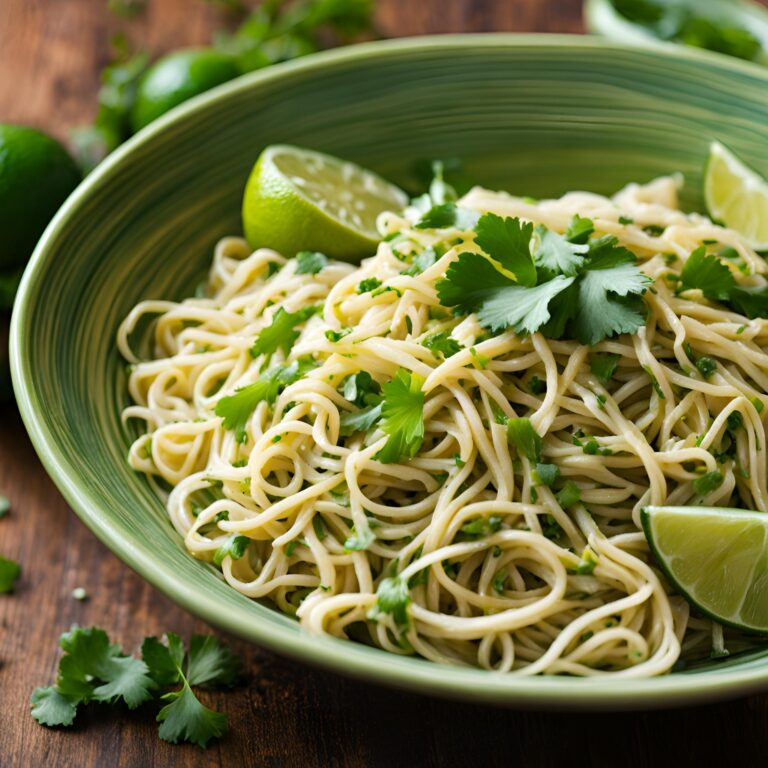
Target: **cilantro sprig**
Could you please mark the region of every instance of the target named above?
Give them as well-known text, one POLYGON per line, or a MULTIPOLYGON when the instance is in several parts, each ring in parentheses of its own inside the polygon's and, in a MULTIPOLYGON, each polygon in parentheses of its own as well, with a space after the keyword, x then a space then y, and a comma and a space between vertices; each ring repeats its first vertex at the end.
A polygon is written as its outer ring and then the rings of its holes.
POLYGON ((421 447, 424 435, 424 394, 421 389, 424 382, 422 378, 401 368, 389 383, 382 387, 383 400, 381 406, 381 428, 389 437, 386 443, 375 457, 383 463, 394 463, 404 458, 413 458, 421 447))
POLYGON ((161 738, 172 743, 186 741, 205 747, 212 738, 221 736, 227 729, 227 716, 203 706, 193 690, 193 686, 208 687, 232 686, 240 670, 240 661, 213 636, 192 635, 188 652, 178 634, 167 633, 164 643, 154 637, 147 637, 142 644, 142 659, 125 655, 119 645, 111 643, 106 632, 96 627, 86 628, 74 626, 70 631, 61 635, 59 643, 64 652, 60 660, 55 686, 37 688, 30 697, 31 713, 36 721, 45 726, 72 726, 80 706, 93 701, 112 705, 122 700, 131 710, 154 698, 168 702, 159 712, 157 719, 161 724, 159 734, 161 738), (162 694, 163 690, 179 684, 182 688, 162 694))
POLYGON ((441 303, 467 313, 476 312, 480 324, 495 333, 512 328, 518 335, 542 331, 549 338, 575 338, 584 344, 593 345, 614 334, 635 332, 644 322, 644 309, 641 297, 651 281, 638 267, 636 257, 620 245, 616 237, 608 235, 588 240, 593 227, 591 220, 575 217, 569 230, 572 240, 541 227, 537 229, 536 248, 532 251, 533 227, 515 218, 503 218, 490 213, 481 216, 475 228, 475 242, 484 252, 480 254, 464 252, 449 266, 445 278, 437 282, 438 297, 441 303))

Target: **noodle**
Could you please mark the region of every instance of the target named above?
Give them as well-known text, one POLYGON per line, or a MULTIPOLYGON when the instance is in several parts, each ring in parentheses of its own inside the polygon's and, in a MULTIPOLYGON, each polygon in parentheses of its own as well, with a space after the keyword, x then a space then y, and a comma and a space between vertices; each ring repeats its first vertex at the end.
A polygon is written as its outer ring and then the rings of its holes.
POLYGON ((540 203, 475 188, 459 202, 469 210, 519 217, 562 233, 575 214, 592 219, 597 234, 612 234, 635 254, 654 287, 644 295, 648 319, 636 334, 610 337, 594 346, 507 331, 490 337, 473 316, 455 317, 438 303, 435 285, 461 250, 473 249, 467 232, 417 229, 405 214, 382 214, 378 253, 357 267, 332 261, 317 273, 298 274, 296 261, 231 237, 218 242, 208 284, 209 298, 142 302, 119 329, 119 350, 132 363, 125 419, 139 419, 145 427, 130 449, 130 465, 149 476, 166 499, 170 518, 192 556, 211 562, 218 556, 225 580, 245 596, 269 600, 311 632, 355 638, 398 654, 415 654, 430 660, 521 674, 648 676, 668 672, 680 657, 706 654, 712 641, 712 622, 689 615, 688 604, 668 588, 651 565, 638 514, 645 504, 700 504, 768 509, 763 406, 768 385, 768 326, 703 300, 677 295, 668 278, 703 240, 731 247, 749 280, 759 283, 767 265, 734 232, 677 209, 677 179, 663 178, 644 186, 630 185, 611 199, 580 191, 540 203), (343 416, 356 410, 341 390, 349 377, 365 371, 379 384, 391 380, 401 369, 424 379, 424 440, 415 457, 392 464, 376 460, 388 437, 379 428, 342 434, 343 416), (221 398, 257 381, 266 369, 311 357, 316 366, 255 407, 242 444, 214 413, 221 398), (504 418, 527 415, 543 441, 543 461, 558 466, 561 478, 577 487, 578 501, 561 505, 562 494, 534 479, 535 462, 509 448, 504 418), (281 308, 292 313, 315 306, 291 348, 254 358, 249 350, 281 308), (411 598, 407 621, 377 607, 377 587, 396 574, 411 598), (131 349, 130 336, 144 316, 154 316, 151 359, 140 361, 131 349), (439 331, 450 331, 461 350, 442 360, 421 342, 439 331), (592 372, 594 355, 615 355, 616 371, 607 383, 592 372), (724 481, 701 496, 693 489, 696 478, 719 471, 724 481), (404 269, 427 248, 443 254, 421 272, 404 269), (697 375, 695 360, 705 355, 717 364, 709 376, 697 375), (378 289, 359 293, 358 284, 373 277, 378 289), (228 547, 235 537, 246 537, 236 557, 228 547), (359 549, 346 545, 356 536, 367 539, 359 549), (739 430, 729 429, 738 413, 739 430))

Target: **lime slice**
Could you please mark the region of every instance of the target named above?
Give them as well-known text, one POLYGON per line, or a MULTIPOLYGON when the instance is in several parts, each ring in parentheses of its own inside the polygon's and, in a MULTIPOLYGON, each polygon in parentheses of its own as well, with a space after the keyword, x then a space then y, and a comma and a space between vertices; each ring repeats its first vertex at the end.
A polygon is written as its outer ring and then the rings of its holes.
POLYGON ((768 250, 768 182, 757 173, 746 165, 724 146, 717 141, 710 144, 710 151, 705 171, 704 188, 705 201, 711 217, 743 235, 754 249, 759 250, 768 250))
POLYGON ((319 251, 332 258, 355 261, 374 253, 379 237, 376 228, 376 218, 383 210, 401 211, 409 201, 404 192, 375 174, 352 163, 318 152, 286 145, 273 145, 265 149, 257 160, 246 186, 242 212, 245 235, 252 247, 268 247, 290 256, 301 250, 319 251))
POLYGON ((700 507, 659 507, 645 507, 641 513, 643 529, 654 554, 671 583, 684 595, 693 606, 719 623, 733 626, 746 631, 768 633, 768 513, 728 508, 700 507))

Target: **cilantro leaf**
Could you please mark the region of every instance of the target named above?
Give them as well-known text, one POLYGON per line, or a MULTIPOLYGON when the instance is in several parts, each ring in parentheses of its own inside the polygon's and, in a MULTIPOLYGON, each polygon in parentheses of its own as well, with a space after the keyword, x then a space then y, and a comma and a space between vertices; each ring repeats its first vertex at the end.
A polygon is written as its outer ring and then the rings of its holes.
POLYGON ((385 578, 381 581, 377 589, 377 601, 368 614, 368 618, 376 621, 383 615, 391 614, 396 625, 406 629, 409 625, 408 607, 411 602, 408 585, 405 580, 398 576, 385 578))
POLYGON ((479 517, 461 526, 460 530, 464 538, 472 540, 478 539, 496 532, 500 529, 502 521, 502 517, 495 515, 488 517, 479 517))
POLYGON ((346 400, 359 406, 376 404, 369 401, 377 396, 380 391, 380 386, 367 371, 361 371, 348 377, 343 381, 342 393, 346 400))
POLYGON ((574 505, 580 501, 581 496, 581 492, 578 486, 573 481, 568 480, 560 491, 556 495, 558 503, 564 510, 574 505))
POLYGON ((247 536, 231 534, 216 551, 213 557, 213 563, 220 567, 225 557, 229 557, 233 560, 237 560, 243 557, 247 547, 251 540, 247 536))
POLYGON ((446 202, 441 204, 434 205, 424 213, 415 225, 416 229, 440 229, 452 227, 464 230, 469 229, 474 226, 478 219, 478 214, 466 208, 458 207, 454 202, 446 202))
POLYGON ((313 275, 318 273, 328 265, 328 260, 326 256, 320 252, 300 251, 295 256, 297 264, 296 269, 296 274, 309 274, 313 275))
POLYGON ((597 354, 592 356, 590 366, 591 371, 603 384, 607 384, 613 376, 618 366, 620 356, 616 354, 597 354))
POLYGON ((152 697, 151 690, 156 686, 148 673, 148 666, 142 661, 122 654, 120 646, 111 644, 105 631, 94 627, 90 628, 73 627, 71 631, 61 635, 60 644, 65 653, 60 662, 56 688, 60 693, 84 702, 92 700, 112 703, 122 698, 129 708, 133 709, 152 697))
POLYGON ((462 350, 462 346, 447 332, 441 332, 429 336, 421 344, 431 351, 435 357, 439 359, 441 355, 446 359, 462 350))
POLYGON ((12 592, 16 581, 19 577, 21 573, 21 569, 18 563, 12 560, 0 556, 0 594, 12 592))
POLYGON ((403 271, 402 274, 411 276, 415 276, 423 272, 434 264, 438 258, 435 250, 431 248, 427 248, 415 257, 410 267, 403 271))
POLYGON ((261 375, 256 382, 236 390, 233 395, 223 397, 216 403, 215 414, 223 419, 223 425, 225 429, 234 431, 237 443, 245 443, 247 439, 247 423, 251 415, 261 401, 265 401, 270 404, 274 403, 281 390, 286 386, 296 381, 302 374, 303 367, 300 363, 296 362, 287 367, 276 366, 261 375))
POLYGON ((361 281, 360 282, 357 287, 357 292, 360 294, 372 291, 379 287, 382 283, 381 280, 375 277, 370 277, 372 278, 367 278, 361 281))
POLYGON ((271 324, 260 332, 250 351, 253 358, 263 355, 271 355, 279 349, 287 356, 293 344, 301 333, 294 327, 307 320, 314 311, 313 306, 294 313, 288 312, 281 306, 274 315, 271 324))
POLYGON ((576 213, 572 218, 565 235, 565 239, 570 242, 576 244, 584 244, 588 242, 590 236, 594 231, 594 224, 591 219, 581 217, 576 213))
POLYGON ((209 686, 232 686, 241 669, 240 661, 227 646, 223 645, 214 635, 192 635, 190 642, 186 676, 190 685, 209 686))
POLYGON ((403 458, 412 458, 420 450, 424 435, 424 394, 421 390, 424 379, 401 368, 392 380, 383 386, 382 416, 381 429, 390 437, 375 458, 384 463, 394 463, 403 458))
POLYGON ((508 441, 518 452, 518 454, 523 455, 531 461, 537 463, 541 461, 542 439, 535 430, 529 418, 521 417, 523 418, 512 418, 507 421, 507 435, 508 441))
POLYGON ((736 285, 735 280, 729 268, 715 256, 706 254, 706 248, 702 246, 693 251, 687 259, 681 271, 679 289, 683 291, 693 289, 700 289, 706 298, 717 301, 727 301, 736 285))
POLYGON ((751 319, 768 317, 768 286, 761 287, 734 287, 729 296, 729 302, 734 309, 740 313, 751 319))
POLYGON ((512 280, 501 273, 490 260, 479 254, 463 252, 459 255, 458 259, 449 265, 445 277, 436 283, 439 301, 443 306, 455 306, 467 313, 473 312, 481 306, 486 299, 493 295, 501 287, 511 287, 516 285, 512 280))
POLYGON ((370 528, 366 526, 358 532, 355 528, 352 529, 351 534, 344 542, 344 549, 347 551, 367 551, 376 539, 376 536, 370 528))
POLYGON ((605 338, 618 333, 633 333, 644 324, 643 304, 639 298, 652 280, 637 267, 635 256, 625 248, 616 245, 614 237, 608 236, 595 241, 595 246, 590 246, 590 260, 579 282, 579 306, 571 326, 573 334, 581 343, 593 345, 605 338))
POLYGON ((703 496, 715 490, 721 486, 724 481, 724 476, 718 471, 712 471, 714 472, 709 472, 699 477, 693 481, 693 488, 696 494, 703 496))
POLYGON ((552 274, 562 274, 568 276, 575 276, 583 265, 589 246, 585 243, 575 243, 558 234, 547 229, 540 225, 536 230, 539 236, 539 244, 536 250, 535 259, 538 266, 552 274))
POLYGON ((34 690, 30 699, 31 713, 33 718, 39 723, 50 727, 59 726, 69 726, 73 724, 77 709, 78 700, 61 693, 54 687, 39 687, 34 690))
POLYGON ((165 687, 178 683, 181 678, 181 670, 185 653, 183 642, 177 634, 169 632, 166 636, 167 644, 162 643, 158 638, 151 636, 145 638, 141 647, 141 655, 149 670, 149 674, 158 686, 165 687))
POLYGON ((382 403, 369 406, 353 412, 343 412, 340 417, 340 436, 348 436, 358 432, 368 431, 378 422, 382 414, 382 403))
POLYGON ((530 287, 536 285, 536 270, 530 249, 533 227, 531 223, 522 224, 519 218, 508 217, 504 218, 492 213, 485 213, 480 217, 475 228, 475 243, 487 254, 512 274, 519 285, 530 287))
POLYGON ((487 297, 478 313, 478 319, 483 326, 494 331, 498 331, 511 326, 517 334, 534 333, 547 323, 551 317, 549 305, 553 299, 571 285, 575 278, 558 275, 551 280, 535 287, 510 286, 498 289, 487 297))
POLYGON ((555 464, 537 463, 535 470, 533 472, 533 482, 537 485, 544 485, 550 487, 560 478, 560 468, 555 464))
POLYGON ((161 723, 159 734, 162 739, 174 744, 184 740, 205 748, 211 739, 222 735, 227 731, 228 723, 226 715, 207 708, 198 699, 185 679, 182 690, 166 694, 161 698, 170 702, 159 711, 157 721, 161 723))

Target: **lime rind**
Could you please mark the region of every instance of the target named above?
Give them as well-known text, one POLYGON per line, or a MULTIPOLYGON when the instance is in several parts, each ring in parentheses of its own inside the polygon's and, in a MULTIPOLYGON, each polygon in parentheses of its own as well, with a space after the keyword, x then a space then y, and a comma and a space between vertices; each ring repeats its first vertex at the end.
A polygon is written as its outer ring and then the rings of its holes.
POLYGON ((746 632, 768 634, 768 513, 729 508, 652 506, 641 509, 641 522, 652 553, 670 583, 700 612, 717 622, 746 632))
POLYGON ((755 250, 768 250, 768 182, 753 169, 748 166, 719 141, 711 142, 705 170, 704 187, 705 202, 711 218, 740 233, 755 250))
POLYGON ((408 201, 406 194, 376 174, 357 165, 319 152, 286 145, 272 145, 263 151, 256 163, 247 184, 243 201, 243 223, 246 237, 253 248, 270 247, 288 256, 302 250, 319 251, 332 258, 355 262, 375 252, 379 239, 376 222, 382 211, 403 211, 408 201))

